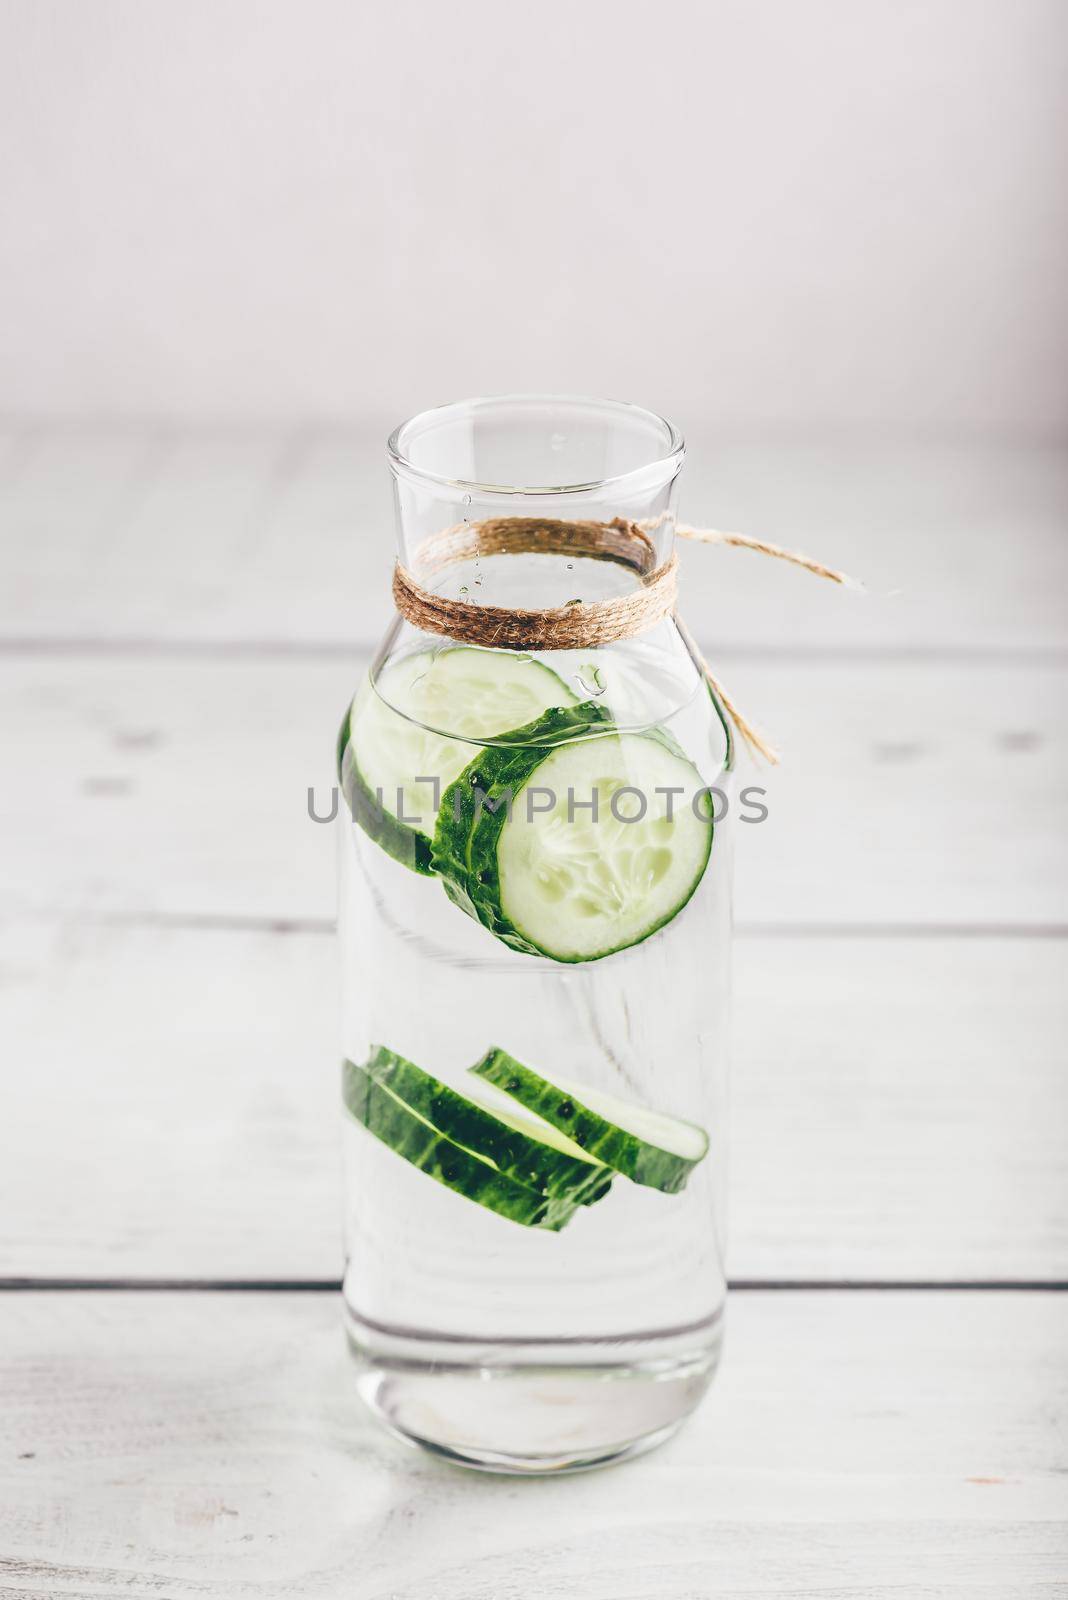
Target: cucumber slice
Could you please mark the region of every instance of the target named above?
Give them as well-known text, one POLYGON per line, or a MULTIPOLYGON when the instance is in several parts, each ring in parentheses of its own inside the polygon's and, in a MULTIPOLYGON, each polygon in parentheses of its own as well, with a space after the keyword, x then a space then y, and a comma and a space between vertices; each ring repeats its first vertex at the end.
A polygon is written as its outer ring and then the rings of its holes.
POLYGON ((431 841, 423 831, 400 822, 384 803, 386 790, 382 791, 383 803, 365 782, 356 764, 350 739, 350 722, 355 706, 346 712, 341 726, 338 743, 338 776, 341 789, 353 818, 376 844, 408 868, 423 875, 433 875, 431 841))
POLYGON ((575 697, 553 670, 530 657, 467 647, 454 647, 433 651, 423 651, 386 665, 374 687, 368 680, 360 688, 342 727, 338 752, 339 780, 354 818, 376 843, 408 867, 425 875, 431 872, 431 837, 434 831, 434 786, 415 779, 438 779, 440 794, 450 785, 477 752, 464 739, 486 740, 529 722, 550 707, 574 703, 575 697), (453 738, 434 729, 448 729, 453 738))
POLYGON ((535 1191, 575 1203, 590 1204, 602 1197, 611 1185, 612 1172, 550 1124, 516 1106, 515 1102, 486 1083, 479 1082, 471 1099, 444 1084, 407 1059, 379 1045, 372 1050, 366 1073, 452 1142, 493 1163, 497 1169, 535 1191))
POLYGON ((537 1115, 564 1131, 592 1156, 641 1185, 674 1194, 684 1187, 691 1171, 708 1154, 708 1134, 696 1125, 638 1107, 601 1091, 560 1080, 552 1083, 499 1048, 492 1048, 470 1071, 504 1090, 537 1115))
POLYGON ((574 1214, 576 1206, 568 1200, 539 1193, 498 1170, 491 1162, 456 1144, 425 1121, 363 1067, 346 1059, 343 1064, 343 1098, 347 1111, 375 1137, 401 1157, 445 1187, 520 1225, 559 1231, 574 1214))
POLYGON ((712 807, 697 770, 665 732, 618 733, 601 707, 587 702, 548 713, 480 752, 441 799, 432 861, 453 900, 513 949, 567 963, 596 960, 641 942, 673 919, 691 898, 707 866, 713 837, 712 807), (595 794, 598 808, 595 819, 589 807, 595 794))

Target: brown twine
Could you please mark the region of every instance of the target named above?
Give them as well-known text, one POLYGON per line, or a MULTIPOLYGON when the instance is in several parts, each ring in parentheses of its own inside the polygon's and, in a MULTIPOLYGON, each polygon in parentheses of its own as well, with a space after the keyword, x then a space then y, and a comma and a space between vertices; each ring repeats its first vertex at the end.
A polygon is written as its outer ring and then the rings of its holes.
MULTIPOLYGON (((425 539, 413 553, 413 564, 427 576, 457 562, 500 553, 562 554, 608 561, 625 566, 639 577, 639 587, 630 594, 594 601, 573 600, 562 606, 531 610, 487 605, 435 594, 398 562, 393 574, 393 598, 398 611, 420 631, 457 638, 479 646, 511 650, 585 649, 636 636, 671 614, 709 686, 747 746, 773 764, 779 762, 777 752, 739 710, 711 668, 677 613, 677 556, 658 567, 652 533, 666 518, 640 524, 617 518, 609 523, 506 517, 455 525, 425 539)), ((838 584, 855 586, 845 575, 800 554, 744 535, 676 526, 679 538, 743 548, 784 560, 838 584)))
POLYGON ((792 551, 778 545, 738 533, 707 529, 699 529, 684 525, 675 525, 676 536, 685 540, 709 544, 722 544, 731 547, 746 549, 780 559, 804 569, 815 575, 847 588, 862 589, 862 585, 845 573, 829 567, 799 552, 792 551))
POLYGON ((611 561, 646 575, 653 570, 657 551, 651 535, 659 524, 638 525, 619 517, 607 523, 540 518, 502 517, 471 523, 456 524, 423 540, 413 553, 413 566, 430 573, 457 561, 504 553, 564 554, 611 561))

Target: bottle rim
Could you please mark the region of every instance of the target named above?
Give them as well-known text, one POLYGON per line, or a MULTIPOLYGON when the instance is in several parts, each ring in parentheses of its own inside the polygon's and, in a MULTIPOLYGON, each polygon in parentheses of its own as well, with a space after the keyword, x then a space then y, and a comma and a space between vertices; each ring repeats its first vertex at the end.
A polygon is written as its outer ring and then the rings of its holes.
POLYGON ((672 422, 655 412, 631 402, 587 396, 534 392, 469 398, 420 411, 394 429, 387 441, 387 457, 394 477, 448 491, 468 493, 481 499, 497 496, 535 498, 568 495, 590 495, 603 490, 639 492, 653 483, 674 477, 686 456, 683 434, 672 422), (430 432, 462 417, 506 415, 509 410, 533 406, 593 418, 598 413, 619 417, 620 422, 641 423, 660 437, 660 446, 645 460, 625 472, 563 484, 538 484, 496 483, 439 473, 418 465, 410 455, 411 446, 430 432))

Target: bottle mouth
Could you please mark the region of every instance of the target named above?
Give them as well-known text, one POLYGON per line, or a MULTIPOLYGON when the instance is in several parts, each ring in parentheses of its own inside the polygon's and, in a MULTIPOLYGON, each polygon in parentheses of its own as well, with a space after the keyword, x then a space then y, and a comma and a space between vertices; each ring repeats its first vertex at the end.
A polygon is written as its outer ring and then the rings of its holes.
POLYGON ((605 489, 625 499, 675 478, 685 456, 683 434, 670 421, 644 408, 625 402, 567 395, 527 394, 463 400, 421 412, 393 430, 386 448, 394 477, 431 488, 438 494, 484 500, 494 497, 587 495, 605 489))

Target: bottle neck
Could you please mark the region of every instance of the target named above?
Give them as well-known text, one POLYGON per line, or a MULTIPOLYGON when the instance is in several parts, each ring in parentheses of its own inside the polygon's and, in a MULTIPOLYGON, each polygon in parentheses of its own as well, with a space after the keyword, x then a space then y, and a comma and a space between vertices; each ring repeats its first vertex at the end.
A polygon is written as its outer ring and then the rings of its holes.
MULTIPOLYGON (((584 604, 630 595, 642 586, 642 575, 633 567, 608 559, 597 559, 578 554, 520 552, 473 555, 422 575, 421 582, 435 594, 473 604, 521 610, 535 610, 584 604)), ((670 559, 670 540, 664 560, 670 559)))

